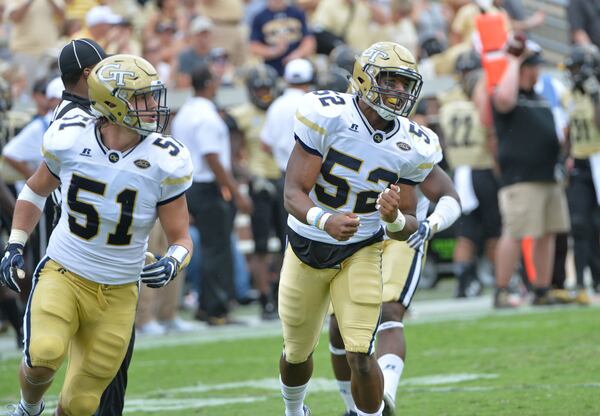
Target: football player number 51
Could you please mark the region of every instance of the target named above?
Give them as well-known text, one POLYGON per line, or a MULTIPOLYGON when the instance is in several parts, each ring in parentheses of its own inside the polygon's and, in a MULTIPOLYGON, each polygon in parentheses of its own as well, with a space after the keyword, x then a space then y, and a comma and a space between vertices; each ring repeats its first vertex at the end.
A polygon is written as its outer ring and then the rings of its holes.
MULTIPOLYGON (((99 213, 92 204, 78 200, 79 192, 83 191, 103 196, 106 190, 106 184, 92 179, 73 174, 68 192, 68 198, 67 202, 71 211, 81 214, 85 217, 85 222, 83 225, 79 223, 77 218, 69 213, 68 218, 69 229, 72 233, 86 240, 90 240, 98 235, 100 223, 99 213)), ((116 202, 120 205, 121 209, 119 220, 115 228, 114 232, 108 234, 107 244, 114 245, 126 245, 130 244, 132 236, 129 232, 133 221, 133 211, 137 195, 137 191, 130 189, 125 189, 116 196, 116 202)))

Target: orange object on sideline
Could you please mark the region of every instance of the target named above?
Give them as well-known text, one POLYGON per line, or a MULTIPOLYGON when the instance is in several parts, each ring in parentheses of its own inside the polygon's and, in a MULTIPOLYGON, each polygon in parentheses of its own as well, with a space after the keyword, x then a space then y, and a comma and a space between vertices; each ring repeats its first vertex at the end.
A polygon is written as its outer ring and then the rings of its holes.
POLYGON ((524 237, 521 242, 521 247, 523 255, 523 259, 526 273, 528 279, 530 283, 534 283, 537 278, 537 274, 535 266, 533 259, 533 247, 534 241, 532 237, 524 237))
POLYGON ((508 33, 505 22, 504 16, 499 12, 483 13, 476 17, 476 26, 479 36, 481 47, 481 58, 482 66, 486 74, 488 90, 490 92, 499 82, 503 74, 507 64, 505 53, 503 49, 508 39, 508 33))

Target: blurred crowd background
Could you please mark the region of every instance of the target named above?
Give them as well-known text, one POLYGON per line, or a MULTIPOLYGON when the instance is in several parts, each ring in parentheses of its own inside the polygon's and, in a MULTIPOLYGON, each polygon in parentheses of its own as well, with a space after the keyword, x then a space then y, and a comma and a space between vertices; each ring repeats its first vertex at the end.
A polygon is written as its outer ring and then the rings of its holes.
MULTIPOLYGON (((447 147, 456 137, 443 127, 443 108, 453 88, 463 89, 463 100, 472 101, 470 95, 482 72, 476 46, 476 17, 484 12, 501 12, 509 29, 539 42, 545 59, 538 63, 558 97, 574 88, 565 63, 575 45, 600 45, 600 6, 595 0, 478 0, 155 0, 0 0, 0 149, 4 149, 0 177, 14 195, 42 158, 38 153, 11 155, 6 146, 30 125, 44 119, 60 102, 62 89, 48 85, 60 74, 56 59, 62 47, 74 38, 92 38, 110 54, 123 53, 141 55, 154 65, 169 90, 168 101, 173 116, 196 95, 214 102, 226 128, 219 138, 229 159, 220 161, 235 179, 235 189, 219 190, 226 207, 208 218, 194 218, 190 227, 197 249, 186 276, 162 291, 143 290, 137 326, 140 333, 160 334, 170 330, 190 330, 194 324, 177 318, 180 308, 193 309, 195 318, 216 326, 236 322, 228 314, 236 305, 259 301, 262 319, 276 318, 276 290, 283 238, 284 215, 281 204, 282 175, 285 169, 285 150, 268 136, 286 121, 285 109, 267 112, 275 99, 289 100, 296 90, 332 89, 345 92, 356 54, 377 40, 390 40, 406 46, 417 58, 425 83, 415 118, 438 133, 447 147), (223 218, 227 239, 211 238, 216 217, 223 218), (202 307, 202 292, 210 293, 206 301, 221 299, 214 312, 202 307), (298 63, 298 59, 308 60, 310 68, 298 63)), ((467 247, 458 244, 451 229, 430 244, 423 286, 433 286, 443 274, 458 276, 457 297, 478 296, 484 286, 494 286, 494 265, 495 241, 500 235, 493 232, 467 247), (475 259, 487 257, 487 269, 475 259)), ((555 289, 564 289, 566 256, 574 243, 567 226, 556 241, 555 289)), ((532 262, 527 263, 527 244, 523 244, 525 261, 518 276, 503 287, 510 296, 522 296, 535 278, 532 262)), ((489 144, 490 169, 498 175, 494 119, 482 125, 489 144)), ((563 128, 569 127, 569 108, 560 97, 551 103, 563 125, 557 122, 561 142, 565 142, 563 128)), ((44 231, 40 230, 39 244, 29 251, 28 266, 30 273, 43 250, 44 231)), ((600 287, 600 270, 593 270, 591 282, 579 278, 572 284, 579 288, 600 287)), ((1 224, 4 237, 10 228, 10 203, 3 199, 1 224)), ((167 247, 158 227, 149 248, 159 253, 167 247)), ((558 169, 570 174, 569 149, 564 149, 557 161, 558 169)), ((572 295, 563 293, 563 301, 589 302, 586 291, 572 295)), ((512 305, 508 298, 495 299, 497 308, 512 305)), ((0 302, 11 302, 9 294, 2 292, 0 302)), ((454 166, 445 162, 443 167, 454 174, 454 166)), ((598 242, 597 230, 586 239, 598 242)), ((568 187, 563 174, 560 193, 568 187)), ((204 117, 202 110, 185 117, 204 117)))

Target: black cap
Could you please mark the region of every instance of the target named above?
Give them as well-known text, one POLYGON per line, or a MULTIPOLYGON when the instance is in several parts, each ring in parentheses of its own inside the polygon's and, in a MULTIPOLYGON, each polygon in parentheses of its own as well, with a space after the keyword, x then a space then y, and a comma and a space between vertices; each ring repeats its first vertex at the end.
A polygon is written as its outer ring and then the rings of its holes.
POLYGON ((58 60, 59 68, 61 75, 72 74, 77 74, 82 72, 84 68, 95 65, 107 56, 103 48, 94 41, 87 38, 73 40, 62 48, 58 60))
POLYGON ((546 62, 542 54, 542 49, 540 45, 533 41, 527 39, 526 46, 530 54, 525 58, 521 64, 521 66, 532 66, 541 65, 546 62))

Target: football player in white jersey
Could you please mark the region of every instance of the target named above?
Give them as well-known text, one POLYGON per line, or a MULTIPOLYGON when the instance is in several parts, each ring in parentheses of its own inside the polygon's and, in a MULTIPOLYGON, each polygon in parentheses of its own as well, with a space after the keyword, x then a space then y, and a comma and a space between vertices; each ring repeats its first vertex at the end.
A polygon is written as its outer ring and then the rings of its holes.
POLYGON ((60 220, 50 239, 46 257, 38 265, 26 311, 24 356, 20 372, 21 400, 10 415, 38 416, 44 411, 43 396, 67 354, 69 363, 55 414, 75 416, 94 414, 102 393, 115 374, 125 355, 135 315, 139 280, 152 287, 166 286, 189 261, 192 245, 188 232, 188 211, 184 193, 192 182, 192 163, 187 149, 174 139, 162 135, 170 113, 166 105, 166 90, 153 67, 144 59, 131 55, 114 55, 97 64, 88 80, 89 94, 93 109, 100 118, 77 115, 54 122, 45 135, 42 149, 44 160, 18 197, 8 246, 0 266, 0 282, 19 292, 18 279, 24 277, 22 252, 30 232, 37 222, 47 196, 59 185, 62 195, 62 211, 60 220), (148 235, 158 215, 170 244, 165 256, 144 266, 148 235))
MULTIPOLYGON (((452 225, 459 217, 461 212, 460 208, 459 197, 450 178, 439 166, 435 166, 418 188, 419 194, 416 217, 420 224, 419 229, 404 242, 391 239, 384 240, 382 260, 383 289, 381 318, 377 331, 377 342, 375 354, 383 375, 384 383, 384 404, 383 416, 395 415, 396 404, 395 399, 406 356, 406 342, 403 330, 403 318, 415 294, 424 265, 424 259, 428 241, 434 236, 434 230, 441 231, 452 225), (430 201, 437 203, 433 213, 427 217, 430 201)), ((329 327, 330 350, 333 369, 346 410, 345 416, 356 416, 356 407, 350 389, 350 370, 336 317, 332 314, 329 327)))
POLYGON ((415 185, 422 182, 442 156, 438 138, 432 131, 407 120, 422 86, 415 59, 406 48, 391 42, 378 42, 367 49, 357 58, 351 82, 353 95, 321 90, 307 94, 297 110, 294 127, 296 143, 287 167, 285 189, 285 205, 290 215, 288 221, 288 244, 280 277, 279 312, 283 327, 284 350, 280 360, 281 386, 286 416, 300 416, 311 414, 303 402, 312 370, 312 354, 317 343, 330 301, 336 314, 352 374, 352 389, 358 415, 381 415, 383 407, 383 377, 373 353, 374 336, 379 322, 382 298, 382 279, 381 262, 384 228, 391 239, 405 239, 417 230, 415 185))

